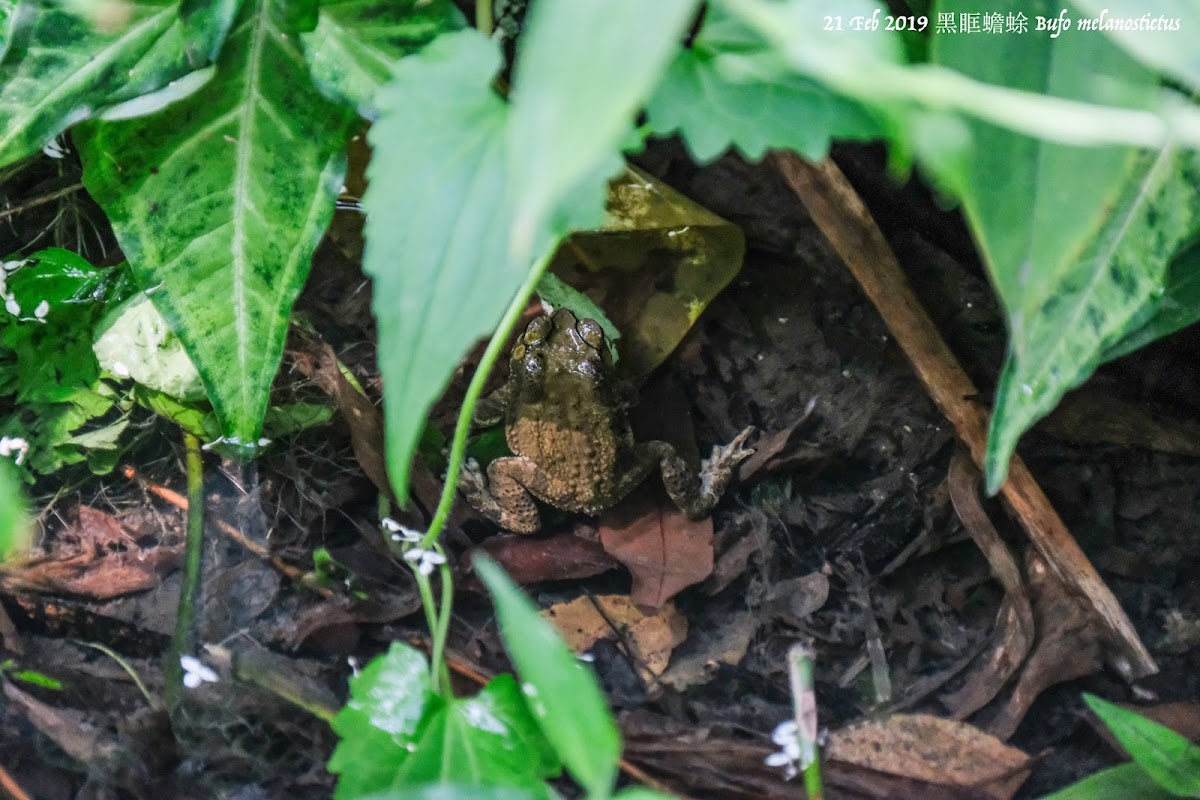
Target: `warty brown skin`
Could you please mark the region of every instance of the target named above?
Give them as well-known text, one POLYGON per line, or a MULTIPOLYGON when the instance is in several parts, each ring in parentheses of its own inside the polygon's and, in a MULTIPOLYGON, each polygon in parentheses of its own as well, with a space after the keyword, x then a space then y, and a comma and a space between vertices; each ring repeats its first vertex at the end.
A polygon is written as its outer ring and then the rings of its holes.
POLYGON ((497 459, 488 465, 486 482, 476 466, 465 468, 460 485, 470 504, 500 526, 518 533, 536 533, 542 525, 534 497, 563 510, 594 515, 618 502, 657 468, 669 494, 678 507, 694 519, 707 515, 723 493, 737 464, 754 451, 742 447, 752 428, 747 428, 726 447, 717 447, 699 474, 664 441, 635 442, 625 415, 631 393, 615 376, 607 343, 598 322, 578 319, 568 309, 560 309, 551 316, 542 315, 531 321, 512 351, 509 382, 479 404, 475 417, 476 424, 485 425, 505 419, 507 442, 514 455, 497 459))

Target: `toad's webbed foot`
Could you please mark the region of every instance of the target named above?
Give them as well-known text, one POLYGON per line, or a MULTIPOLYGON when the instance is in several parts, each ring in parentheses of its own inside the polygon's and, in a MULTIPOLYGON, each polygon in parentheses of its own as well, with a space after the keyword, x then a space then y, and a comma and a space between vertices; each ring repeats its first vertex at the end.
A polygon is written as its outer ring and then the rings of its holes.
POLYGON ((465 462, 460 472, 459 487, 470 505, 490 520, 507 530, 525 534, 538 532, 541 528, 540 517, 537 507, 525 484, 538 481, 539 468, 530 461, 520 457, 504 457, 495 459, 489 464, 486 479, 476 460, 472 459, 465 462))
POLYGON ((688 516, 694 519, 702 518, 710 513, 727 488, 739 463, 755 452, 743 445, 754 429, 751 425, 745 429, 726 446, 714 446, 709 458, 703 461, 698 475, 676 451, 672 445, 659 441, 654 441, 638 446, 644 456, 658 461, 664 485, 673 502, 688 516))

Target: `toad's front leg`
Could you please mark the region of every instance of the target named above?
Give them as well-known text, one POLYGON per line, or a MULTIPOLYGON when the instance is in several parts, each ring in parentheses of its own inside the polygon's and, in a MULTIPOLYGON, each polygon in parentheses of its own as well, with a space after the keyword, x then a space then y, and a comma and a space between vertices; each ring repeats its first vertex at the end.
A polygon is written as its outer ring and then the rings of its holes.
POLYGON ((635 447, 635 460, 643 464, 657 462, 662 475, 663 484, 674 503, 690 518, 699 519, 708 515, 726 490, 739 463, 754 453, 753 449, 744 447, 744 443, 754 430, 752 426, 745 429, 726 446, 713 446, 711 457, 703 461, 698 473, 677 453, 672 445, 661 441, 651 441, 635 447))
POLYGON ((494 459, 488 466, 486 480, 477 462, 472 459, 465 463, 460 474, 459 487, 470 505, 486 517, 507 530, 524 534, 537 533, 541 528, 539 511, 527 486, 537 486, 543 481, 544 475, 538 466, 527 458, 515 456, 494 459))

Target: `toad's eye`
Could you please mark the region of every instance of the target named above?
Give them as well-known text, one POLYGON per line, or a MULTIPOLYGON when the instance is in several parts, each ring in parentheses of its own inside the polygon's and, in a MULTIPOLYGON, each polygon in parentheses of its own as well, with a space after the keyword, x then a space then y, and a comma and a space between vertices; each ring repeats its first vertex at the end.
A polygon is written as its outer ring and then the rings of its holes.
POLYGON ((550 329, 550 320, 545 316, 539 316, 530 322, 523 335, 521 341, 527 344, 532 344, 545 339, 550 329))
POLYGON ((521 363, 523 369, 526 375, 534 378, 539 377, 544 373, 545 358, 543 354, 539 352, 529 352, 521 363))
POLYGON ((604 335, 601 327, 596 321, 589 319, 585 319, 579 323, 578 329, 581 336, 585 342, 594 348, 600 349, 604 341, 604 335))

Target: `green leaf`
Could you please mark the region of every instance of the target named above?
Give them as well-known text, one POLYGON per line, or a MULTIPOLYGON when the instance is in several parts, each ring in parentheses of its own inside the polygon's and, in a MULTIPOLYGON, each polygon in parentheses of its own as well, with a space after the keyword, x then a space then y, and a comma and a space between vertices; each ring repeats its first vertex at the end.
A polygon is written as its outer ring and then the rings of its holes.
POLYGON ((284 25, 285 0, 246 0, 218 61, 216 76, 198 92, 152 116, 129 121, 89 124, 80 136, 85 186, 107 213, 136 276, 181 342, 198 370, 231 449, 252 449, 260 436, 270 387, 280 362, 290 312, 310 267, 311 255, 330 218, 344 171, 343 149, 351 117, 313 90, 294 32, 284 25))
POLYGON ((507 108, 489 87, 501 61, 497 47, 472 28, 440 37, 422 52, 399 61, 395 78, 378 93, 381 116, 368 135, 375 152, 368 168, 369 185, 362 202, 367 212, 364 269, 375 281, 373 306, 379 329, 379 365, 385 386, 384 399, 388 470, 398 497, 405 498, 411 458, 424 426, 427 411, 440 394, 465 350, 492 331, 528 268, 504 259, 510 217, 506 199, 508 175, 503 158, 507 108))
POLYGON ((1100 228, 1078 254, 1070 254, 1060 263, 1059 282, 1032 307, 1021 296, 1019 305, 1009 307, 1010 347, 997 391, 986 456, 989 490, 996 491, 1002 482, 1019 434, 1054 408, 1063 394, 1083 382, 1101 362, 1106 351, 1153 311, 1154 305, 1163 294, 1168 262, 1200 219, 1200 198, 1194 190, 1200 178, 1200 159, 1188 153, 1178 155, 1165 151, 1153 159, 1147 154, 1106 210, 1100 228))
MULTIPOLYGON (((388 471, 398 497, 406 497, 410 463, 425 426, 426 414, 469 348, 492 331, 531 269, 533 258, 514 258, 508 246, 513 217, 510 199, 525 176, 510 171, 504 156, 510 135, 508 107, 490 88, 500 66, 499 47, 472 28, 439 37, 419 53, 400 60, 393 79, 377 96, 381 116, 368 134, 374 154, 368 169, 369 185, 362 202, 367 213, 364 269, 375 281, 373 306, 379 329, 380 370, 386 387, 384 395, 388 471)), ((534 254, 543 252, 569 228, 593 225, 603 217, 605 173, 594 169, 534 234, 534 254)))
POLYGON ((536 789, 548 778, 561 773, 561 767, 530 713, 512 676, 502 674, 492 681, 475 698, 436 700, 434 709, 423 722, 410 756, 393 778, 392 786, 417 785, 423 783, 452 783, 468 786, 501 785, 536 789))
POLYGON ((1054 793, 1044 796, 1040 800, 1123 800, 1135 798, 1139 800, 1167 800, 1175 796, 1156 784, 1138 764, 1129 763, 1102 770, 1054 793))
POLYGON ((6 459, 0 462, 0 563, 8 556, 22 553, 28 544, 29 530, 24 500, 19 493, 19 484, 14 466, 6 459))
POLYGON ((332 419, 333 409, 328 406, 314 403, 298 402, 274 405, 268 409, 264 424, 264 433, 272 440, 292 435, 325 424, 332 419))
POLYGON ((611 791, 621 752, 620 735, 596 679, 565 645, 550 624, 540 617, 536 609, 496 563, 480 555, 473 562, 479 575, 491 593, 506 647, 521 679, 526 699, 545 735, 575 780, 593 797, 607 797, 611 791))
MULTIPOLYGON (((1128 147, 1079 148, 1032 139, 986 123, 969 122, 972 151, 955 172, 943 172, 942 181, 959 195, 1009 320, 1010 353, 998 386, 987 454, 988 487, 993 493, 1002 484, 1017 437, 1093 371, 1106 347, 1116 342, 1162 288, 1166 264, 1183 240, 1197 205, 1190 161, 1178 161, 1172 152, 1144 153, 1128 147)), ((982 81, 1072 99, 1138 108, 1152 101, 1158 80, 1102 37, 946 36, 934 39, 933 58, 982 81)), ((993 10, 1033 14, 1046 11, 1010 0, 993 10)), ((942 5, 942 12, 971 11, 964 0, 953 0, 942 5)))
POLYGON ((605 339, 615 363, 618 355, 616 346, 621 336, 620 332, 594 301, 587 295, 571 286, 551 272, 546 272, 541 277, 536 288, 537 295, 547 304, 555 308, 565 307, 569 309, 581 319, 591 319, 599 323, 605 335, 605 339))
POLYGON ((535 253, 538 232, 565 195, 603 164, 607 177, 618 169, 612 155, 626 137, 636 112, 650 94, 676 50, 699 4, 693 0, 574 0, 570 2, 536 2, 530 7, 514 73, 512 130, 508 154, 513 174, 521 178, 512 197, 515 217, 509 253, 521 261, 535 253))
POLYGON ((129 15, 114 29, 112 25, 94 24, 87 11, 96 7, 88 3, 62 3, 51 0, 19 0, 9 15, 4 57, 0 67, 0 166, 35 152, 68 127, 91 116, 101 109, 159 89, 169 82, 210 62, 219 50, 236 6, 222 2, 208 4, 186 24, 180 19, 178 3, 150 0, 115 7, 129 15))
POLYGON ((746 69, 753 62, 779 59, 763 37, 717 3, 707 10, 703 27, 689 48, 680 49, 646 108, 650 126, 659 134, 681 133, 693 157, 700 162, 713 160, 732 145, 751 161, 761 159, 768 148, 789 148, 814 161, 824 157, 833 137, 871 138, 886 132, 865 108, 810 80, 789 73, 780 61, 776 70, 746 69))
POLYGON ((462 14, 450 0, 341 0, 321 4, 319 21, 314 32, 300 35, 314 83, 326 96, 354 107, 362 117, 373 120, 379 116, 374 97, 377 90, 390 79, 392 68, 400 58, 419 50, 441 33, 462 28, 465 24, 462 14))
POLYGON ((545 800, 552 796, 545 788, 535 789, 497 786, 491 787, 467 786, 456 784, 439 784, 392 790, 358 798, 357 800, 545 800))
POLYGON ((98 326, 93 351, 102 369, 119 378, 129 378, 150 389, 164 393, 185 402, 205 399, 206 395, 197 370, 149 297, 140 292, 110 311, 98 326))
POLYGON ((1193 38, 1184 32, 1200 30, 1200 6, 1192 0, 1074 0, 1073 5, 1081 11, 1100 21, 1100 30, 1145 64, 1156 68, 1188 85, 1194 91, 1200 92, 1200 48, 1196 47, 1193 38), (1142 20, 1165 28, 1138 30, 1142 20), (1122 24, 1126 20, 1133 20, 1135 24, 1130 26, 1122 24))
POLYGON ((410 753, 405 747, 414 740, 423 717, 436 697, 433 693, 426 660, 422 654, 408 645, 397 642, 384 654, 372 660, 350 683, 350 699, 330 724, 341 739, 328 764, 328 770, 340 776, 335 798, 353 798, 389 787, 393 776, 410 753))
POLYGON ((1200 749, 1185 737, 1149 719, 1092 695, 1084 693, 1084 698, 1089 707, 1104 723, 1130 754, 1136 764, 1144 770, 1154 781, 1174 795, 1186 797, 1200 797, 1200 749))
POLYGON ((1184 328, 1200 320, 1200 245, 1193 245, 1171 261, 1165 292, 1146 321, 1132 330, 1104 352, 1102 361, 1113 360, 1184 328))

